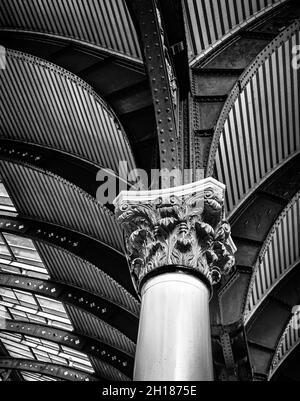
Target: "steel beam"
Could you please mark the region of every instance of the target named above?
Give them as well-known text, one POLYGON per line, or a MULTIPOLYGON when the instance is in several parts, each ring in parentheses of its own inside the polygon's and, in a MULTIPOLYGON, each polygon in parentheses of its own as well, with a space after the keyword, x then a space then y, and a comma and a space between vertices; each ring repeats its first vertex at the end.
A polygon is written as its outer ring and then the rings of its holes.
POLYGON ((212 325, 213 353, 216 375, 220 381, 252 381, 252 374, 251 367, 247 345, 247 339, 243 323, 241 321, 228 325, 212 325))
POLYGON ((151 89, 155 112, 161 167, 170 170, 178 168, 178 155, 177 142, 178 130, 176 118, 177 88, 175 75, 168 47, 167 40, 160 11, 156 0, 130 0, 127 4, 133 16, 133 18, 139 32, 140 41, 144 56, 144 60, 148 75, 151 89))

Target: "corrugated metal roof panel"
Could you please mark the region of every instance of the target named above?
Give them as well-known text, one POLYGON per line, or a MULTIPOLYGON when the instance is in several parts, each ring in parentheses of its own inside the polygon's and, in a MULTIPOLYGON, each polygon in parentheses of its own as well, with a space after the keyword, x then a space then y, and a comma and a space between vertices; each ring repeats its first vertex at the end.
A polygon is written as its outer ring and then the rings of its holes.
POLYGON ((246 197, 252 191, 275 169, 286 161, 293 155, 300 151, 300 143, 299 128, 300 124, 299 105, 299 70, 293 69, 291 61, 293 57, 292 50, 295 45, 300 45, 300 31, 292 35, 283 45, 280 38, 275 40, 281 45, 268 57, 263 62, 248 81, 234 102, 225 122, 216 157, 216 165, 217 179, 227 185, 226 198, 227 211, 232 214, 246 197))
POLYGON ((78 0, 67 1, 55 0, 37 0, 33 1, 15 0, 1 0, 0 5, 0 27, 6 28, 39 32, 58 35, 91 43, 106 49, 135 58, 141 58, 141 54, 137 37, 133 24, 124 0, 90 0, 86 1, 78 0))
POLYGON ((118 173, 119 161, 127 161, 129 170, 136 166, 130 146, 117 118, 102 99, 84 82, 74 75, 63 69, 38 58, 26 55, 15 51, 7 50, 6 59, 6 69, 1 70, 0 79, 0 131, 1 137, 19 140, 49 147, 83 158, 100 166, 109 168, 118 173))

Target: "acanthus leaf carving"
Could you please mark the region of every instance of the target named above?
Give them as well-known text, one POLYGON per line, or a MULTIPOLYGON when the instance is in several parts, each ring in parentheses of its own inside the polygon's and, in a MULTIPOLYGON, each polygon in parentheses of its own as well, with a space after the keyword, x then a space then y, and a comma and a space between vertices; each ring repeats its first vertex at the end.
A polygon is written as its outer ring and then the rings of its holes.
POLYGON ((234 256, 235 248, 230 236, 230 226, 224 218, 223 199, 219 192, 209 188, 199 194, 194 194, 177 197, 173 195, 166 198, 160 197, 143 204, 139 201, 131 202, 122 202, 116 205, 116 216, 118 221, 124 228, 127 253, 132 277, 138 292, 140 284, 144 277, 150 272, 161 267, 173 265, 182 266, 199 271, 213 284, 219 281, 222 275, 229 274, 234 266, 234 256))

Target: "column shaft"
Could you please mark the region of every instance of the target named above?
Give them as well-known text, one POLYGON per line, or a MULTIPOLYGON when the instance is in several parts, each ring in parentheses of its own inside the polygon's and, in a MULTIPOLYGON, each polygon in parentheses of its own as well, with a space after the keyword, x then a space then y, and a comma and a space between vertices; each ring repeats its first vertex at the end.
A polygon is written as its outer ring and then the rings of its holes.
POLYGON ((210 330, 209 302, 210 292, 207 286, 200 279, 185 273, 165 273, 148 280, 142 288, 142 302, 134 372, 134 380, 142 381, 146 380, 169 381, 213 381, 213 371, 210 330))

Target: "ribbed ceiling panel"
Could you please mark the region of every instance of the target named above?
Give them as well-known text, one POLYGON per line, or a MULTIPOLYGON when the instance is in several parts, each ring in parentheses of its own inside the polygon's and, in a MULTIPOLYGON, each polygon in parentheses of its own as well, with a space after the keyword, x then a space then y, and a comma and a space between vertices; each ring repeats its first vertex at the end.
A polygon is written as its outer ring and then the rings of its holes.
POLYGON ((0 27, 6 28, 54 34, 91 43, 106 49, 136 58, 141 57, 137 36, 124 0, 70 0, 66 1, 58 0, 1 0, 0 5, 0 27))
POLYGON ((66 310, 71 321, 73 322, 74 330, 80 333, 85 334, 91 337, 95 338, 128 354, 133 355, 135 351, 135 344, 127 337, 119 331, 106 323, 105 322, 86 312, 70 305, 66 305, 66 310))
POLYGON ((265 177, 292 155, 300 151, 300 137, 299 88, 300 70, 292 69, 293 47, 300 44, 300 31, 294 34, 265 60, 245 86, 235 101, 226 120, 216 156, 216 165, 217 179, 227 185, 226 202, 228 212, 232 212, 240 203, 261 181, 265 177))
POLYGON ((296 310, 293 316, 287 326, 278 344, 275 354, 275 356, 272 362, 269 375, 270 379, 280 365, 286 358, 290 353, 300 342, 300 310, 296 310))
POLYGON ((121 129, 116 117, 108 107, 92 90, 89 86, 72 74, 54 65, 35 57, 9 50, 7 54, 7 64, 5 70, 1 70, 0 79, 0 135, 5 138, 21 140, 63 151, 90 161, 100 166, 110 168, 117 172, 120 160, 127 161, 130 170, 135 166, 133 155, 124 133, 121 129))
POLYGON ((11 196, 20 216, 33 218, 67 227, 91 236, 116 249, 122 252, 122 236, 120 227, 116 222, 113 214, 101 205, 93 198, 77 187, 62 179, 52 174, 21 165, 1 160, 0 163, 0 172, 7 189, 11 196))
POLYGON ((277 220, 264 245, 255 267, 252 280, 249 291, 245 312, 245 318, 249 319, 262 301, 266 296, 282 278, 286 274, 299 262, 300 256, 300 191, 293 199, 277 220))
POLYGON ((137 316, 139 315, 139 302, 132 297, 124 288, 100 269, 73 254, 61 249, 54 247, 42 242, 36 242, 36 247, 41 257, 44 262, 51 277, 55 280, 76 286, 92 292, 113 302, 126 309, 137 316))
POLYGON ((282 3, 287 0, 197 0, 183 0, 185 10, 187 33, 189 48, 191 56, 194 57, 201 54, 205 50, 236 28, 240 24, 244 23, 256 14, 260 12, 266 11, 276 4, 282 3))

